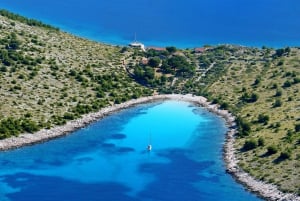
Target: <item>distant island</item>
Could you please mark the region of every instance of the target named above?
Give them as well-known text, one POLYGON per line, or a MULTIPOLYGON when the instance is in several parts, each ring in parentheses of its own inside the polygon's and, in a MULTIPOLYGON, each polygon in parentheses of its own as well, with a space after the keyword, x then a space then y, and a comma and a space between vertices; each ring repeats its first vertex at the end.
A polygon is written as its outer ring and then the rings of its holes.
MULTIPOLYGON (((274 185, 282 192, 281 197, 294 195, 293 200, 299 199, 300 190, 300 95, 299 91, 300 87, 300 47, 286 47, 275 49, 266 47, 256 48, 228 45, 197 47, 189 49, 179 49, 175 47, 149 47, 142 51, 138 48, 132 47, 107 45, 83 39, 61 31, 57 28, 46 25, 41 22, 0 10, 0 95, 1 99, 0 108, 0 139, 8 139, 19 136, 24 133, 35 133, 41 130, 55 128, 81 118, 85 115, 97 112, 105 108, 152 95, 185 94, 205 97, 210 104, 216 106, 218 110, 228 110, 235 118, 236 123, 233 146, 238 167, 259 181, 274 185)), ((228 168, 228 172, 235 173, 235 169, 228 168)), ((267 197, 274 200, 278 198, 267 197)))

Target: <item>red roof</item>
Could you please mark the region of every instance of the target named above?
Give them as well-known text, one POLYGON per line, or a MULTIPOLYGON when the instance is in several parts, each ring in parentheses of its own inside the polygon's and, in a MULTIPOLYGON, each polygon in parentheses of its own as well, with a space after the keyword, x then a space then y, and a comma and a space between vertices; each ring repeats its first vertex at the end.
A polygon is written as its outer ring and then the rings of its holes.
POLYGON ((157 47, 149 47, 146 49, 150 49, 158 51, 165 51, 166 49, 167 48, 157 47))
POLYGON ((203 48, 196 48, 193 50, 197 53, 203 53, 205 50, 205 48, 201 47, 203 48))

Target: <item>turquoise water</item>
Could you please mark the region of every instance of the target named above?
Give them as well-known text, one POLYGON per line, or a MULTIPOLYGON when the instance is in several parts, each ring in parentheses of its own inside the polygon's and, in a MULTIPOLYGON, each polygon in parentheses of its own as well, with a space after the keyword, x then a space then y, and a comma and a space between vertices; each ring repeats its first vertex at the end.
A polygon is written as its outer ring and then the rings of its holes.
POLYGON ((66 137, 40 144, 0 153, 0 201, 54 201, 58 200, 77 201, 110 201, 115 200, 142 201, 159 200, 163 201, 186 200, 192 201, 207 200, 229 200, 233 201, 244 200, 260 200, 252 194, 244 190, 242 186, 234 181, 230 175, 226 174, 222 157, 222 148, 226 126, 222 119, 200 108, 185 102, 171 101, 165 101, 140 105, 114 114, 99 121, 66 137), (153 147, 151 153, 145 150, 150 140, 153 147))
POLYGON ((35 18, 59 27, 64 30, 91 39, 107 43, 125 45, 133 41, 135 32, 138 40, 147 45, 162 46, 174 45, 178 47, 197 47, 206 44, 235 44, 260 47, 264 45, 274 47, 295 46, 300 46, 300 0, 225 0, 175 0, 177 1, 163 0, 156 1, 150 0, 87 0, 83 1, 77 0, 53 0, 49 1, 33 0, 19 1, 21 0, 0 0, 0 7, 30 17, 35 18))

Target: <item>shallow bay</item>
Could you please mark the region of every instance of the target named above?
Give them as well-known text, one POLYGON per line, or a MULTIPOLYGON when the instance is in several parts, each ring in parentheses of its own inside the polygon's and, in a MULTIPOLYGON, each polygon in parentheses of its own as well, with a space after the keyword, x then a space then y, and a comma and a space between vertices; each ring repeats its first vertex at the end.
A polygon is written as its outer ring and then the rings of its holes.
POLYGON ((145 104, 121 111, 74 133, 66 137, 33 146, 0 153, 1 162, 0 169, 0 200, 13 201, 58 200, 62 199, 72 201, 87 200, 91 201, 98 200, 224 200, 260 200, 252 194, 244 190, 242 186, 234 181, 231 176, 225 173, 224 163, 222 159, 222 150, 226 129, 225 122, 220 118, 202 108, 197 107, 187 102, 170 101, 145 104), (153 148, 151 152, 146 151, 146 146, 151 142, 153 148))

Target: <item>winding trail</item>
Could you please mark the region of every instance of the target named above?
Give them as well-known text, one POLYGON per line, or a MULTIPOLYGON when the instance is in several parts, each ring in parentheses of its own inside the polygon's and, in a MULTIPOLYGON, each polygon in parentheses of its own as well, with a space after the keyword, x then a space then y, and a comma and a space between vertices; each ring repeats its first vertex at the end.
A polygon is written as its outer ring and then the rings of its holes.
POLYGON ((235 117, 228 111, 219 109, 218 105, 214 105, 207 101, 206 97, 187 95, 169 94, 171 95, 157 95, 131 100, 127 102, 111 106, 104 108, 97 112, 88 114, 79 119, 70 121, 63 126, 59 126, 49 129, 44 129, 39 131, 34 134, 25 133, 20 135, 19 137, 13 137, 6 139, 0 141, 0 150, 7 150, 43 142, 69 134, 73 131, 86 126, 91 123, 99 120, 104 117, 120 110, 134 106, 138 104, 160 100, 165 100, 170 99, 191 102, 206 108, 208 110, 222 117, 226 120, 228 127, 228 131, 226 137, 226 142, 224 146, 224 159, 226 163, 226 171, 232 175, 236 180, 244 185, 251 191, 268 200, 285 201, 300 201, 300 197, 293 194, 281 192, 275 185, 265 183, 255 179, 238 167, 238 161, 235 155, 234 143, 235 139, 235 135, 237 131, 235 121, 235 117))

